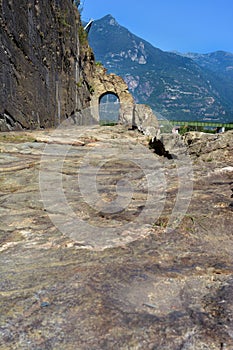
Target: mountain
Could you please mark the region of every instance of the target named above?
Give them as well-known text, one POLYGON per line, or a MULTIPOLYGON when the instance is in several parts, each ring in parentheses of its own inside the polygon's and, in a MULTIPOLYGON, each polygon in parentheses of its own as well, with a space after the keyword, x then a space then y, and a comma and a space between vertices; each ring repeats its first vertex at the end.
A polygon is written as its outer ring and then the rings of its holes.
POLYGON ((210 71, 212 75, 212 79, 215 80, 215 84, 222 97, 226 99, 226 104, 228 104, 230 109, 232 109, 233 93, 233 54, 228 52, 220 51, 206 54, 189 53, 187 54, 181 54, 185 57, 189 57, 200 66, 206 70, 210 71))
POLYGON ((134 97, 136 102, 143 103, 150 105, 154 111, 169 119, 186 120, 202 120, 229 121, 233 121, 233 85, 232 81, 233 69, 233 55, 222 52, 205 55, 191 54, 184 55, 172 52, 165 52, 153 46, 149 43, 133 34, 127 29, 121 26, 111 15, 107 15, 99 20, 95 20, 89 33, 89 42, 94 52, 96 60, 101 62, 109 71, 122 76, 128 85, 130 90, 134 97))

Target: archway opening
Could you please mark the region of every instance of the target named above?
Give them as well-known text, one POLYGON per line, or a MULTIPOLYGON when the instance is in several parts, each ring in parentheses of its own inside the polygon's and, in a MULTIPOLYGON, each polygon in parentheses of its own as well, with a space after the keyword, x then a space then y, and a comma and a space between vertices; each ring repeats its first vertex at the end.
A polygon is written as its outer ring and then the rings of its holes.
POLYGON ((114 125, 118 123, 119 121, 119 117, 120 103, 119 98, 115 93, 111 92, 107 92, 100 96, 99 101, 99 117, 100 125, 114 125))

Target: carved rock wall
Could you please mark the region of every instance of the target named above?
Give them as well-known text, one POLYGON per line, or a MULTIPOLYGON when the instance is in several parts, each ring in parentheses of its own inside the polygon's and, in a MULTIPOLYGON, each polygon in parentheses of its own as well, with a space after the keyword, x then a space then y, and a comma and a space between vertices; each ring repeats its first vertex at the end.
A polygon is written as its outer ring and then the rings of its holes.
MULTIPOLYGON (((0 92, 0 131, 54 127, 60 124, 65 118, 76 115, 79 122, 80 112, 91 106, 93 121, 99 120, 99 102, 102 95, 108 92, 113 93, 118 96, 121 105, 119 118, 122 123, 137 127, 143 132, 155 136, 151 131, 155 126, 155 120, 152 116, 152 111, 146 106, 135 107, 134 99, 128 90, 128 86, 122 78, 114 74, 108 74, 103 66, 95 64, 94 55, 88 44, 86 33, 81 25, 79 12, 71 0, 21 0, 0 0, 0 83, 2 88, 0 92)), ((83 114, 84 124, 88 124, 90 115, 83 114)))
POLYGON ((73 110, 82 108, 88 105, 90 98, 89 86, 85 79, 85 66, 89 58, 88 65, 92 65, 93 55, 87 44, 85 34, 81 26, 79 12, 71 0, 19 0, 0 0, 0 82, 1 86, 0 95, 0 131, 14 130, 25 128, 32 129, 38 127, 42 128, 56 126, 63 119, 71 114, 73 110), (81 50, 83 45, 86 50, 81 50))

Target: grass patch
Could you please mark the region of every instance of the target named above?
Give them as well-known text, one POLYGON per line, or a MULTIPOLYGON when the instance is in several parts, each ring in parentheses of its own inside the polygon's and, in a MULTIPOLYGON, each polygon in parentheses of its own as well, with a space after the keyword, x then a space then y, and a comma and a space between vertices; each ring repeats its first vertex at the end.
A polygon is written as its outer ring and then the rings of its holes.
POLYGON ((99 122, 100 126, 113 126, 118 125, 118 122, 111 121, 107 121, 106 119, 106 121, 102 120, 99 122))
POLYGON ((0 133, 0 142, 13 143, 18 143, 31 142, 35 142, 36 140, 35 138, 29 135, 22 133, 15 133, 8 132, 10 133, 0 133))

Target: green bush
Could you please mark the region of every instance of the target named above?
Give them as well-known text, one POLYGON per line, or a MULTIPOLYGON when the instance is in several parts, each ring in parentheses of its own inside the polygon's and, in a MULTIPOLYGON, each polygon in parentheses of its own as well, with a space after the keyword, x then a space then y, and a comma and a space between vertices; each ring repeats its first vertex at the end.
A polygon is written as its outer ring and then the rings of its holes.
POLYGON ((88 43, 87 34, 83 27, 83 26, 80 25, 78 31, 78 33, 80 45, 84 45, 88 43))

